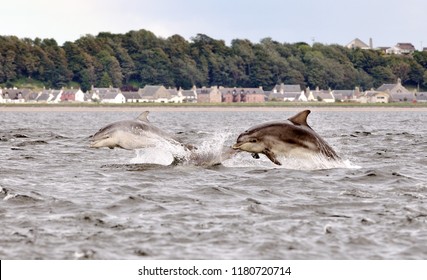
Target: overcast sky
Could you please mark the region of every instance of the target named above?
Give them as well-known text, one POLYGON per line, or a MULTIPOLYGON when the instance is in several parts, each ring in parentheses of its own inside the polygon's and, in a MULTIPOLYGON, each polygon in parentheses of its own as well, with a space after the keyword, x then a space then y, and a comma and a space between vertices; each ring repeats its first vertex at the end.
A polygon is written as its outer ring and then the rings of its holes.
POLYGON ((188 40, 200 33, 216 39, 222 39, 228 44, 234 39, 248 39, 256 44, 263 38, 270 37, 275 41, 292 43, 297 42, 332 44, 345 45, 355 38, 359 38, 367 44, 372 37, 374 47, 392 46, 399 42, 410 42, 418 49, 427 45, 427 0, 262 0, 258 1, 246 0, 113 0, 0 0, 0 35, 15 35, 21 38, 54 38, 60 45, 67 41, 74 41, 86 34, 96 35, 100 32, 125 33, 131 30, 145 29, 165 38, 177 33, 188 40))

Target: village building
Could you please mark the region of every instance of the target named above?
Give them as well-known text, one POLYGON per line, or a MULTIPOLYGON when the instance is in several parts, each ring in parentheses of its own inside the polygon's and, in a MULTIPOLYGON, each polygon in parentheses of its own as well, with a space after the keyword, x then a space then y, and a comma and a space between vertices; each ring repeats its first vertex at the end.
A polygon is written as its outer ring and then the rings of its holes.
POLYGON ((418 92, 417 94, 416 92, 415 99, 416 97, 416 102, 426 103, 427 101, 427 92, 418 92))
POLYGON ((374 49, 378 51, 379 51, 384 54, 386 54, 388 49, 390 49, 390 47, 378 47, 374 49))
POLYGON ((217 86, 213 86, 209 88, 205 87, 199 88, 196 89, 197 101, 199 103, 221 103, 222 101, 222 95, 220 91, 217 86))
POLYGON ((416 50, 413 44, 411 43, 399 43, 395 45, 395 46, 388 49, 386 51, 387 54, 391 54, 406 55, 414 53, 416 50))
POLYGON ((351 41, 351 42, 346 45, 347 48, 352 49, 358 49, 356 48, 363 49, 372 49, 373 47, 372 40, 370 37, 369 45, 365 43, 361 40, 359 38, 355 38, 355 39, 351 41))
POLYGON ((337 102, 357 102, 358 99, 361 95, 360 90, 357 86, 354 90, 333 90, 332 93, 334 97, 337 102))
POLYGON ((143 102, 143 100, 139 92, 133 91, 123 91, 122 93, 125 98, 125 102, 128 103, 136 103, 143 102))
POLYGON ((121 92, 108 92, 110 93, 103 94, 101 99, 100 102, 101 103, 107 103, 114 104, 125 103, 126 101, 125 97, 124 96, 121 92))
POLYGON ((373 89, 368 91, 367 91, 358 99, 360 103, 389 103, 390 101, 390 96, 387 92, 377 91, 373 89))
POLYGON ((138 92, 142 99, 142 103, 143 102, 168 103, 170 99, 171 100, 172 96, 171 92, 162 85, 147 85, 143 88, 141 90, 140 88, 138 92))
POLYGON ((320 90, 318 86, 315 91, 309 90, 311 89, 307 87, 306 91, 305 93, 308 101, 317 101, 322 102, 331 103, 335 102, 335 98, 330 89, 328 90, 320 90))
POLYGON ((61 97, 61 102, 84 102, 86 98, 85 93, 79 88, 80 89, 76 89, 70 88, 72 89, 63 89, 61 97))
POLYGON ((184 98, 182 94, 182 92, 180 89, 179 91, 175 88, 171 88, 167 89, 170 92, 171 96, 171 98, 167 101, 170 103, 183 103, 183 100, 184 98))
POLYGON ((288 101, 293 102, 291 101, 300 102, 306 102, 307 98, 304 92, 299 84, 285 84, 283 83, 279 85, 276 85, 268 95, 268 99, 271 101, 288 101))
POLYGON ((25 97, 27 93, 31 90, 25 89, 18 89, 15 88, 11 89, 0 89, 0 103, 21 103, 26 102, 25 97))
POLYGON ((50 89, 43 89, 39 95, 37 97, 35 101, 39 103, 59 103, 61 100, 62 90, 50 89))
POLYGON ((416 93, 415 98, 416 96, 416 102, 426 103, 427 101, 427 92, 420 92, 416 93))
POLYGON ((90 92, 89 90, 90 95, 90 99, 96 102, 111 103, 123 103, 124 97, 121 93, 120 89, 118 88, 114 88, 111 86, 107 88, 96 88, 92 85, 90 92))
POLYGON ((184 90, 180 89, 180 91, 183 97, 183 102, 186 103, 193 103, 197 102, 197 89, 194 85, 193 88, 189 90, 184 90))
POLYGON ((54 103, 59 103, 61 100, 62 92, 64 91, 60 90, 52 90, 51 93, 52 98, 47 102, 54 103))
POLYGON ((24 95, 25 101, 26 102, 32 103, 37 102, 37 99, 41 92, 39 92, 30 90, 24 95))
POLYGON ((38 96, 36 100, 36 102, 46 103, 52 99, 54 97, 51 94, 51 90, 48 90, 44 89, 38 96))
POLYGON ((399 77, 396 84, 384 84, 377 88, 376 91, 383 92, 387 93, 390 97, 390 102, 411 102, 415 100, 415 96, 413 92, 408 91, 401 83, 401 79, 399 77))
POLYGON ((228 88, 220 87, 219 90, 221 92, 222 98, 222 102, 229 103, 237 103, 241 102, 248 103, 261 103, 265 102, 265 95, 264 91, 262 87, 256 88, 228 88))

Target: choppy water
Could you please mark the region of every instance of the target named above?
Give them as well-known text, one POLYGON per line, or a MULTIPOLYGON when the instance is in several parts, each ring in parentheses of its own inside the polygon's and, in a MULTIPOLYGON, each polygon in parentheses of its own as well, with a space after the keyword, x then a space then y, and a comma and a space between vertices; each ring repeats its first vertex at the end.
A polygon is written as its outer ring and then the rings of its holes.
MULTIPOLYGON (((132 112, 0 112, 0 223, 0 259, 212 259, 427 259, 427 112, 314 112, 309 116, 309 123, 346 160, 339 164, 316 163, 287 160, 282 167, 275 166, 264 157, 257 161, 245 152, 224 161, 222 165, 209 167, 188 163, 175 166, 162 166, 171 159, 169 149, 134 151, 88 148, 89 136, 108 123, 138 116, 132 112)), ((222 147, 231 145, 242 131, 253 125, 266 121, 282 119, 292 116, 295 112, 152 112, 149 119, 160 128, 174 133, 199 147, 199 153, 218 154, 222 147)))

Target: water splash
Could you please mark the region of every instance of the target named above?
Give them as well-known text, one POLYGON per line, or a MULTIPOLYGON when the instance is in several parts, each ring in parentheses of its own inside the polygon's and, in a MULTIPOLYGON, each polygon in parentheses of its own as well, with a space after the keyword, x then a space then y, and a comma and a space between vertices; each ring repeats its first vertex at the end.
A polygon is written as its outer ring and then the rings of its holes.
POLYGON ((173 163, 177 159, 186 159, 189 155, 190 151, 178 142, 171 142, 164 140, 157 142, 154 146, 135 150, 136 156, 130 160, 130 163, 135 164, 144 164, 146 163, 164 165, 169 165, 173 163))
POLYGON ((230 148, 232 140, 232 133, 227 131, 222 131, 214 134, 207 139, 201 139, 199 144, 192 150, 177 142, 160 141, 153 147, 136 150, 136 156, 129 162, 133 164, 151 164, 170 165, 176 163, 183 165, 188 165, 208 167, 220 164, 229 168, 237 167, 242 168, 246 167, 263 168, 278 168, 298 170, 315 170, 340 168, 353 169, 362 168, 354 164, 348 159, 331 160, 321 155, 308 155, 303 158, 292 157, 287 158, 283 156, 278 158, 282 165, 276 165, 269 160, 266 156, 260 154, 260 159, 253 159, 250 153, 239 151, 235 151, 230 148))
POLYGON ((276 168, 298 170, 312 170, 331 169, 338 168, 353 169, 362 168, 354 164, 349 160, 345 159, 335 160, 331 160, 321 155, 317 155, 301 158, 293 157, 295 158, 278 157, 278 159, 283 165, 276 165, 269 160, 266 156, 260 154, 260 159, 253 159, 250 153, 240 152, 228 160, 224 161, 222 164, 227 167, 239 167, 272 168, 276 168))
POLYGON ((184 165, 193 165, 206 167, 220 164, 223 160, 228 158, 234 154, 234 150, 232 153, 227 147, 225 143, 229 140, 231 133, 227 132, 221 132, 214 135, 214 136, 208 139, 202 140, 201 144, 200 144, 193 149, 189 149, 185 146, 177 142, 162 141, 158 141, 155 146, 136 150, 136 154, 135 158, 131 159, 130 163, 134 164, 149 163, 153 164, 169 165, 177 162, 184 165))

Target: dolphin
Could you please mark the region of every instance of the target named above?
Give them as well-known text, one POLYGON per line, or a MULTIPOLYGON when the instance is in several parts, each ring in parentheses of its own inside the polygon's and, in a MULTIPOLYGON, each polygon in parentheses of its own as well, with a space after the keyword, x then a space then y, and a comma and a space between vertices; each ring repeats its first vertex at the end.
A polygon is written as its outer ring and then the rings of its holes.
POLYGON ((90 148, 96 148, 107 147, 111 149, 117 148, 121 148, 129 150, 151 147, 155 146, 159 141, 163 141, 165 140, 171 143, 183 145, 168 133, 158 128, 150 123, 147 117, 150 111, 145 111, 134 120, 125 120, 112 123, 102 128, 91 137, 90 148))
POLYGON ((308 157, 317 155, 321 155, 329 159, 339 159, 338 155, 307 123, 307 117, 311 111, 306 110, 299 113, 285 121, 277 121, 264 123, 250 128, 239 135, 236 142, 232 147, 232 149, 250 152, 254 158, 259 158, 258 152, 266 155, 271 161, 277 165, 281 165, 280 161, 276 158, 280 155, 287 157, 308 157))

